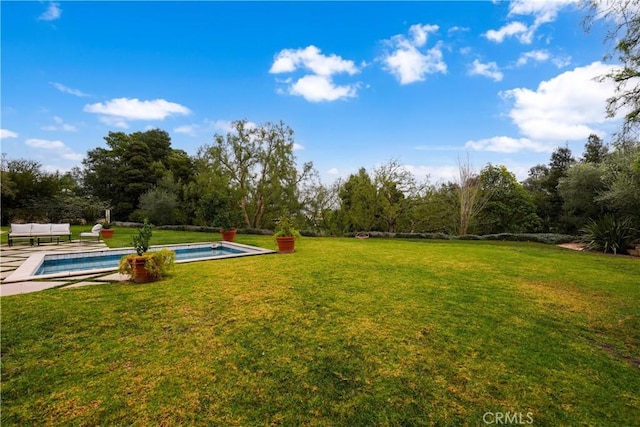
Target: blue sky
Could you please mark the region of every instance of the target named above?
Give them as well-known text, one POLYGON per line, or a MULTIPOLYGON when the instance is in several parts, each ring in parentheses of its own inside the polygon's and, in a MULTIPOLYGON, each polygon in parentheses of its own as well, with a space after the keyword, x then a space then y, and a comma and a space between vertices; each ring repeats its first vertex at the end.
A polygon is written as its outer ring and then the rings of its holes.
POLYGON ((505 165, 522 180, 531 166, 548 162, 552 149, 566 144, 579 156, 590 132, 608 140, 620 121, 606 118, 604 108, 613 86, 592 80, 614 66, 601 61, 611 46, 604 44, 605 22, 598 21, 588 34, 580 26, 585 13, 571 0, 502 2, 266 2, 1 2, 1 134, 2 151, 10 158, 34 158, 47 169, 65 171, 79 165, 89 149, 105 145, 103 139, 110 131, 136 132, 158 127, 172 136, 172 146, 193 155, 217 133, 226 133, 231 121, 244 118, 254 123, 283 121, 296 131, 296 155, 299 161, 312 161, 326 184, 363 168, 372 169, 394 158, 422 180, 428 173, 431 182, 453 179, 458 159, 467 157, 478 170, 488 162, 505 165))

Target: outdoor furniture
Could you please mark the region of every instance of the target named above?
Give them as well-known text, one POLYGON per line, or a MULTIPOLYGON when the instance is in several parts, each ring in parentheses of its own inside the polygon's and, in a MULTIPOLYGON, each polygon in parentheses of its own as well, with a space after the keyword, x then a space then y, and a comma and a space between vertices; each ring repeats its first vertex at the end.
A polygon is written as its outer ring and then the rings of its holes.
POLYGON ((97 237, 98 241, 100 240, 101 236, 102 225, 101 224, 97 224, 95 225, 94 225, 90 232, 84 232, 80 233, 80 240, 82 243, 82 238, 85 237, 97 237))
POLYGON ((70 242, 71 236, 70 224, 66 223, 62 224, 45 224, 29 223, 27 224, 11 224, 11 228, 8 237, 8 242, 9 246, 12 246, 14 240, 20 239, 24 240, 28 238, 32 246, 36 241, 39 246, 41 239, 47 238, 51 243, 55 237, 58 245, 61 237, 68 236, 70 242))

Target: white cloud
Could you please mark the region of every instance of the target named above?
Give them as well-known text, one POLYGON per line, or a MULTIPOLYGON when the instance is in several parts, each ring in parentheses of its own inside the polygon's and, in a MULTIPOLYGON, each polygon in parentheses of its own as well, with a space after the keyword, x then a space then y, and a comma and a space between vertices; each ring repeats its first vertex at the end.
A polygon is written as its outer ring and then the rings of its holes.
POLYGON ((413 165, 403 165, 402 168, 406 170, 416 177, 419 178, 428 178, 429 181, 433 183, 453 181, 458 173, 458 168, 452 165, 436 166, 431 166, 421 165, 417 166, 413 165))
POLYGON ((279 88, 275 89, 278 94, 287 94, 304 97, 307 101, 314 102, 333 101, 346 98, 355 97, 360 86, 359 83, 343 85, 336 84, 333 79, 333 75, 343 73, 354 75, 360 71, 353 61, 344 59, 334 54, 326 56, 316 47, 311 45, 303 49, 284 49, 277 54, 269 71, 271 74, 290 73, 300 70, 312 72, 296 80, 290 77, 285 79, 276 79, 277 82, 286 85, 286 90, 279 88))
POLYGON ((610 81, 600 82, 594 80, 599 76, 606 74, 612 70, 612 66, 599 62, 595 62, 589 65, 565 72, 549 80, 541 82, 536 90, 525 88, 511 89, 500 94, 506 99, 513 100, 513 107, 508 115, 518 127, 521 134, 534 140, 551 141, 560 141, 586 139, 590 133, 599 133, 594 125, 601 124, 608 120, 605 113, 606 100, 614 93, 614 86, 610 81))
POLYGON ((425 80, 428 74, 441 73, 447 73, 447 68, 446 64, 443 60, 442 50, 442 43, 436 43, 435 46, 427 50, 419 49, 426 45, 429 33, 436 32, 440 28, 436 25, 423 25, 417 24, 410 27, 409 31, 410 39, 403 35, 396 35, 384 42, 391 48, 381 59, 384 65, 385 70, 391 73, 403 85, 425 80))
POLYGON ((77 89, 74 89, 67 86, 61 83, 55 82, 51 82, 49 83, 61 92, 71 94, 80 97, 86 97, 91 96, 77 89))
POLYGON ((565 7, 573 4, 577 4, 579 0, 514 0, 509 3, 509 16, 514 16, 518 15, 525 16, 533 16, 535 19, 534 25, 538 26, 541 24, 555 21, 559 11, 565 7))
POLYGON ((19 135, 15 132, 11 131, 7 129, 0 129, 0 139, 11 138, 17 138, 18 136, 19 135))
POLYGON ((38 18, 38 20, 49 21, 53 21, 58 19, 61 17, 62 11, 58 3, 50 2, 47 8, 38 18))
MULTIPOLYGON (((210 129, 214 130, 216 132, 227 133, 231 133, 235 132, 235 128, 232 121, 226 120, 217 120, 212 122, 207 120, 208 125, 210 129)), ((248 120, 245 124, 245 129, 251 130, 257 128, 257 124, 248 120)))
POLYGON ((551 60, 554 65, 559 68, 563 68, 571 64, 571 59, 570 55, 565 57, 555 57, 551 60))
MULTIPOLYGON (((498 30, 489 30, 485 33, 485 37, 491 41, 498 43, 502 43, 505 38, 513 36, 519 36, 523 40, 527 40, 528 36, 527 35, 529 31, 528 27, 524 24, 518 21, 514 21, 504 26, 498 30)), ((531 41, 529 38, 529 43, 531 41)))
POLYGON ((294 143, 292 148, 293 150, 294 151, 303 150, 304 148, 305 147, 300 144, 296 143, 294 143))
POLYGON ((128 129, 129 125, 127 121, 123 119, 118 117, 108 116, 100 116, 99 118, 100 122, 101 122, 109 126, 111 126, 123 129, 128 129))
POLYGON ((179 104, 160 99, 149 101, 141 101, 136 98, 131 99, 127 98, 116 98, 103 103, 85 104, 83 111, 100 115, 100 120, 106 124, 123 128, 128 128, 128 121, 135 120, 163 120, 167 117, 174 115, 188 115, 191 111, 186 107, 179 104))
POLYGON ((329 169, 327 172, 328 175, 339 175, 339 171, 336 167, 329 169))
POLYGON ((475 141, 471 140, 465 144, 465 148, 481 151, 485 151, 507 153, 513 153, 525 150, 527 151, 542 152, 551 152, 555 148, 556 144, 546 144, 533 141, 527 138, 513 138, 505 136, 498 136, 496 137, 488 138, 475 141))
POLYGON ((514 103, 508 115, 518 128, 520 138, 502 136, 468 141, 465 146, 469 149, 507 153, 512 153, 521 151, 550 152, 560 144, 570 141, 585 141, 590 134, 604 135, 603 128, 615 119, 607 118, 605 111, 606 100, 614 93, 615 88, 610 81, 600 82, 595 79, 609 72, 615 67, 598 62, 586 66, 567 71, 539 84, 535 90, 527 88, 517 88, 499 93, 504 99, 514 103))
POLYGON ((549 52, 545 50, 532 50, 534 51, 523 52, 520 56, 516 63, 517 66, 522 66, 526 64, 531 60, 539 62, 543 62, 549 60, 550 56, 549 52))
POLYGON ((330 77, 319 75, 308 75, 299 79, 289 87, 289 93, 293 95, 303 96, 306 100, 311 102, 334 101, 339 99, 356 97, 358 85, 338 85, 334 83, 330 77))
POLYGON ((466 32, 470 31, 470 28, 468 27, 463 27, 455 26, 448 29, 447 34, 450 35, 457 32, 466 32))
POLYGON ((561 68, 565 67, 571 63, 571 57, 565 56, 567 57, 555 56, 551 55, 548 50, 544 49, 540 49, 538 50, 534 50, 522 53, 514 65, 519 66, 523 66, 527 64, 532 61, 539 62, 551 61, 556 67, 561 68))
POLYGON ((269 72, 273 74, 294 72, 299 69, 305 69, 315 74, 323 76, 329 76, 340 73, 345 73, 352 75, 359 72, 353 61, 344 59, 334 54, 327 56, 323 54, 316 46, 311 45, 303 49, 285 49, 279 52, 276 56, 269 72))
POLYGON ((560 10, 568 6, 578 3, 579 0, 514 0, 509 3, 509 17, 520 16, 526 16, 533 17, 533 23, 528 27, 520 21, 513 21, 507 24, 498 30, 490 30, 484 35, 490 40, 498 43, 502 43, 506 37, 516 37, 523 44, 530 44, 537 29, 543 24, 555 21, 560 10))
POLYGON ((77 130, 76 126, 64 122, 64 120, 60 117, 55 115, 53 119, 55 123, 56 124, 52 125, 43 126, 41 129, 49 131, 70 131, 72 132, 77 130))
POLYGON ((472 64, 468 74, 473 75, 479 75, 487 77, 492 79, 497 82, 503 80, 503 74, 495 62, 483 63, 476 59, 472 64))
POLYGON ((186 134, 191 136, 195 136, 197 133, 198 126, 196 125, 185 125, 174 128, 174 132, 179 133, 186 134))
POLYGON ((81 161, 85 157, 81 154, 75 152, 61 141, 57 140, 33 139, 28 139, 24 142, 27 146, 35 148, 39 150, 48 150, 54 154, 47 154, 47 158, 49 158, 56 155, 63 159, 75 161, 81 161))
POLYGON ((422 47, 426 44, 429 33, 437 32, 440 26, 436 25, 428 25, 430 24, 423 25, 418 24, 412 25, 409 29, 409 33, 412 37, 412 42, 413 46, 418 47, 422 47))
POLYGON ((36 148, 45 149, 58 149, 66 146, 62 141, 56 140, 55 141, 40 139, 27 139, 25 142, 28 146, 36 148))

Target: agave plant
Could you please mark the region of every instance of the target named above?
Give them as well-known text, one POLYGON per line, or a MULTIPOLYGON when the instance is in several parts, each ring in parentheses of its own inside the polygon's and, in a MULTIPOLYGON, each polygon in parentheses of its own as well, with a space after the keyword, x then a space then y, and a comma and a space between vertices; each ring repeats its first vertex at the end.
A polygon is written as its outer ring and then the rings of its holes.
POLYGON ((587 243, 587 248, 591 250, 597 250, 616 254, 621 251, 624 251, 633 240, 639 231, 635 228, 631 218, 618 218, 613 215, 607 215, 598 221, 592 220, 580 231, 583 233, 583 241, 587 243))

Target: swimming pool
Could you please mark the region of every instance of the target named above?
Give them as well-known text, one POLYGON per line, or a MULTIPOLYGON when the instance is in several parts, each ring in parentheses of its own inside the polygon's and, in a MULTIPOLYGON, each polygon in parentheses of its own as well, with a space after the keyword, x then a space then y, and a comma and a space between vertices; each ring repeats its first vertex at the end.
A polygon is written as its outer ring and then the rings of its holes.
MULTIPOLYGON (((24 280, 63 277, 113 271, 117 270, 121 257, 136 252, 131 248, 124 249, 102 250, 96 251, 52 254, 42 253, 35 254, 30 257, 3 282, 7 283, 24 280)), ((166 248, 176 252, 176 263, 180 263, 209 260, 273 253, 273 251, 253 246, 227 242, 206 243, 156 246, 151 247, 150 251, 166 248)))

